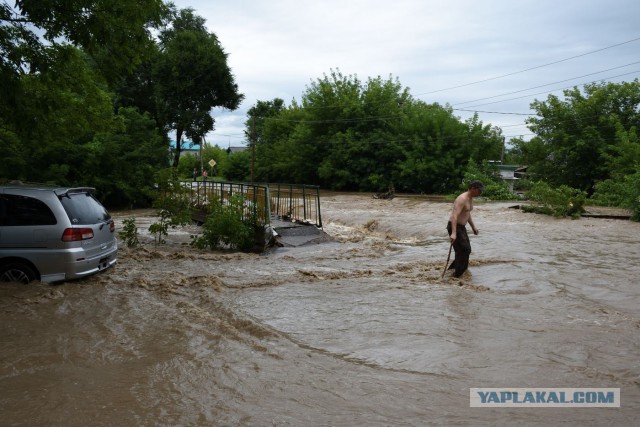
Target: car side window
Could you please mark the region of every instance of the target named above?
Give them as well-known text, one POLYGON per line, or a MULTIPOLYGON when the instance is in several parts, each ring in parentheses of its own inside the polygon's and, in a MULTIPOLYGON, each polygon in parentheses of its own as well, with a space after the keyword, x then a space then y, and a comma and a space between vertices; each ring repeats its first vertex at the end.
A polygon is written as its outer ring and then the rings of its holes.
POLYGON ((55 225, 57 221, 51 209, 43 202, 37 199, 31 197, 5 194, 0 196, 0 226, 22 226, 45 225, 55 225))

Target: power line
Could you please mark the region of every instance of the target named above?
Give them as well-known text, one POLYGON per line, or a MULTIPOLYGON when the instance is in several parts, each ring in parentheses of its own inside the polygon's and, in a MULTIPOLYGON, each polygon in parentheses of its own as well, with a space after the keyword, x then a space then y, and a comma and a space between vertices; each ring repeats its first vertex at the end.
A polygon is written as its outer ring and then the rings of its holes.
MULTIPOLYGON (((562 88, 554 89, 554 90, 535 93, 513 98, 506 99, 487 103, 478 104, 467 107, 468 108, 472 108, 489 105, 495 104, 497 103, 510 101, 519 99, 526 98, 533 96, 547 94, 561 90, 572 89, 575 85, 573 86, 567 86, 562 88)), ((583 84, 595 83, 601 81, 625 76, 631 74, 639 73, 640 70, 636 70, 631 72, 605 78, 584 83, 583 84)))
MULTIPOLYGON (((415 100, 418 95, 434 93, 456 88, 464 87, 513 75, 537 69, 595 53, 640 40, 640 37, 589 52, 546 64, 507 74, 474 82, 412 96, 415 100)), ((391 119, 399 118, 402 115, 394 115, 392 116, 385 116, 320 120, 266 118, 264 119, 288 122, 309 123, 353 123, 391 119)), ((475 110, 472 108, 519 99, 571 88, 574 86, 570 86, 558 89, 487 103, 474 105, 467 108, 451 108, 455 111, 503 115, 532 116, 531 113, 504 112, 475 110)), ((543 87, 613 70, 640 63, 640 61, 631 63, 584 75, 530 88, 474 100, 462 102, 454 105, 458 105, 476 102, 486 99, 491 99, 543 87)), ((638 71, 631 72, 592 81, 588 83, 591 83, 619 77, 640 72, 638 71)), ((336 108, 342 104, 335 105, 315 106, 311 106, 312 109, 323 108, 336 108)), ((235 135, 221 135, 235 138, 235 135)), ((522 125, 506 125, 505 127, 522 125)))
POLYGON ((612 45, 599 49, 556 61, 518 71, 481 80, 473 82, 450 87, 429 92, 422 93, 415 95, 417 96, 437 93, 445 91, 469 86, 510 76, 557 64, 603 51, 609 49, 630 43, 640 40, 640 36, 633 39, 612 45))
POLYGON ((466 112, 483 113, 491 114, 508 115, 509 115, 531 116, 533 114, 527 113, 522 113, 506 112, 486 111, 463 109, 451 108, 455 111, 462 111, 466 112))
MULTIPOLYGON (((453 105, 459 105, 471 103, 488 99, 491 99, 514 94, 519 93, 552 85, 586 77, 593 75, 602 73, 626 67, 640 63, 640 61, 636 61, 631 63, 620 66, 607 69, 587 74, 580 76, 562 80, 550 83, 516 91, 501 94, 488 97, 480 98, 455 104, 453 105)), ((610 77, 605 79, 612 78, 610 77)))

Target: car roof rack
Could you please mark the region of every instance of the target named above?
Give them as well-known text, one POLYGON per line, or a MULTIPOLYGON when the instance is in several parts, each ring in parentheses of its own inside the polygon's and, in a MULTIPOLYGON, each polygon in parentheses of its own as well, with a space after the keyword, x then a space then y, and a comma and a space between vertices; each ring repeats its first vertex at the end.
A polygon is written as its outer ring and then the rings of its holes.
POLYGON ((95 188, 91 187, 71 187, 67 188, 59 188, 53 191, 59 196, 63 196, 66 195, 70 193, 81 193, 86 192, 91 193, 95 192, 95 188))

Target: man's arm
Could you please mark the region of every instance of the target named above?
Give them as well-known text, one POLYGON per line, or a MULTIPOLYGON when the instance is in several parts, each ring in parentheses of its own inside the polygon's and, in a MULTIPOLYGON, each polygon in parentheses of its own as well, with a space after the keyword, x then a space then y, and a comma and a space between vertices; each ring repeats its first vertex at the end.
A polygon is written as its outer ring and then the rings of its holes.
POLYGON ((451 221, 451 225, 452 231, 450 237, 451 241, 453 242, 456 240, 457 234, 456 235, 458 216, 463 211, 464 204, 461 200, 461 196, 458 196, 454 202, 453 210, 450 221, 451 221))
POLYGON ((478 230, 475 226, 470 213, 469 217, 468 222, 470 225, 474 234, 477 235, 478 235, 479 231, 478 230))

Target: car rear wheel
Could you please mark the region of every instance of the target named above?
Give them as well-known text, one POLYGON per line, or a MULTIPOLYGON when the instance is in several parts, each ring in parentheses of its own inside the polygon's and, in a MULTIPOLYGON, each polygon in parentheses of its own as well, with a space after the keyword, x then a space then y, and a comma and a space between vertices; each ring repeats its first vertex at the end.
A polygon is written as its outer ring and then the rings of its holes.
POLYGON ((12 262, 0 266, 0 282, 8 282, 21 283, 26 284, 36 279, 36 274, 33 269, 33 268, 26 264, 19 262, 12 262))

